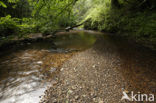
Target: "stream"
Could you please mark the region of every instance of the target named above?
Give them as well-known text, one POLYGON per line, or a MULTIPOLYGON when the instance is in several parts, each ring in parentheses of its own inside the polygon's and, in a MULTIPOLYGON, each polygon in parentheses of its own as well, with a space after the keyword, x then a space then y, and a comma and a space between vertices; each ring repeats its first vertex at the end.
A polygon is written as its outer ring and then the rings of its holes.
MULTIPOLYGON (((130 74, 137 73, 144 72, 146 76, 144 80, 148 78, 147 80, 153 79, 155 78, 156 56, 155 51, 153 51, 134 43, 130 43, 122 38, 111 35, 112 36, 102 36, 101 33, 90 31, 73 31, 71 32, 62 32, 57 34, 56 38, 51 41, 47 40, 41 42, 29 43, 18 48, 14 47, 6 51, 3 53, 1 53, 0 62, 0 103, 38 103, 42 95, 44 95, 44 91, 52 84, 50 83, 55 83, 55 80, 61 68, 61 65, 76 53, 83 51, 92 47, 99 39, 97 38, 102 38, 102 44, 104 48, 109 44, 112 46, 109 50, 117 50, 115 52, 120 52, 120 58, 122 63, 120 67, 125 68, 123 75, 128 80, 134 78, 129 78, 126 72, 131 72, 130 74), (131 71, 133 64, 135 69, 138 67, 138 69, 131 71), (115 47, 116 49, 110 49, 115 47), (137 63, 137 67, 136 66, 137 63)), ((150 87, 149 83, 148 87, 155 91, 155 87, 150 87)), ((151 86, 156 84, 155 80, 153 80, 151 86)), ((146 87, 148 85, 140 84, 146 87)), ((137 83, 135 85, 139 87, 137 83)), ((134 79, 135 81, 135 76, 134 79)))
POLYGON ((61 33, 52 41, 48 40, 43 42, 29 43, 18 48, 21 48, 16 50, 16 46, 4 52, 3 56, 1 56, 0 61, 0 103, 38 103, 40 100, 40 96, 44 94, 44 92, 50 84, 50 83, 55 82, 54 77, 57 73, 62 63, 73 55, 73 53, 84 50, 92 46, 96 40, 96 36, 92 33, 84 32, 74 33, 76 32, 72 32, 67 35, 66 34, 68 33, 61 33), (56 45, 53 45, 53 41, 54 43, 56 45))

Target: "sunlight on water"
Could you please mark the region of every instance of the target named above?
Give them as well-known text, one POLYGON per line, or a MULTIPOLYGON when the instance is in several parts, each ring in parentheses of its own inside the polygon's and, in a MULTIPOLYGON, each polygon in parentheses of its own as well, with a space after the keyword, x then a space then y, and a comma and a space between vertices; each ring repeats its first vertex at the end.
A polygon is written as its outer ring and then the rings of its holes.
POLYGON ((84 32, 72 33, 69 32, 67 36, 65 32, 55 38, 54 43, 56 45, 53 45, 52 41, 48 40, 46 41, 33 43, 22 47, 18 50, 16 50, 16 47, 6 51, 2 57, 1 55, 0 62, 0 103, 38 103, 40 100, 39 96, 43 95, 46 88, 50 85, 51 81, 55 81, 55 76, 58 72, 59 67, 63 64, 62 63, 72 56, 75 51, 82 50, 86 49, 90 47, 94 44, 96 40, 96 36, 95 35, 84 32))

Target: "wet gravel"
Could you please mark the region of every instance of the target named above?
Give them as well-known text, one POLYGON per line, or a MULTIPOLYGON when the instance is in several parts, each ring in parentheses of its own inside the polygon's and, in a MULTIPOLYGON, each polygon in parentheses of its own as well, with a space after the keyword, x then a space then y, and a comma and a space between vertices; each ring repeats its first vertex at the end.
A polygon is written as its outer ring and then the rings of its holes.
MULTIPOLYGON (((137 92, 141 90, 144 90, 140 92, 151 92, 155 94, 156 87, 156 83, 155 78, 156 78, 156 74, 155 70, 152 70, 156 67, 154 64, 151 70, 151 68, 149 68, 149 72, 151 76, 147 77, 148 73, 144 71, 148 70, 141 65, 145 64, 144 63, 137 61, 133 52, 128 51, 131 55, 130 54, 127 60, 122 57, 124 52, 119 52, 119 48, 114 42, 99 40, 93 47, 87 50, 80 52, 76 54, 70 59, 64 63, 60 69, 60 72, 53 82, 51 87, 49 87, 49 89, 45 91, 45 95, 41 97, 41 99, 40 103, 129 103, 131 102, 125 100, 121 101, 122 95, 123 90, 132 91, 132 90, 137 92), (146 81, 141 81, 137 82, 137 80, 142 79, 145 77, 146 81), (138 68, 143 70, 141 71, 143 72, 138 72, 138 68), (151 83, 149 87, 145 86, 148 84, 151 83), (129 63, 127 62, 122 62, 125 61, 129 61, 129 63), (134 58, 134 60, 132 59, 130 58, 134 58), (137 62, 133 62, 136 60, 137 62), (130 70, 133 69, 133 71, 130 70), (129 64, 124 64, 127 63, 129 64)), ((152 64, 156 62, 151 58, 150 57, 147 59, 153 60, 152 64)), ((140 58, 142 57, 137 57, 140 58)), ((151 64, 146 64, 149 65, 151 64)), ((139 102, 142 103, 144 102, 139 102)))

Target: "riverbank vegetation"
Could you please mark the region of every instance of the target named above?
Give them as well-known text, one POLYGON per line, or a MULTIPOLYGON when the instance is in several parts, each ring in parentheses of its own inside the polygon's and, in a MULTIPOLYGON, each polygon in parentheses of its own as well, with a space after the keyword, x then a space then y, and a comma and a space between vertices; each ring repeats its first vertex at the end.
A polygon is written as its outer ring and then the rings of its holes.
POLYGON ((83 27, 86 29, 100 30, 101 31, 114 33, 129 37, 141 42, 146 43, 152 44, 156 44, 156 19, 155 21, 156 15, 156 1, 154 0, 0 0, 0 40, 3 41, 9 38, 9 40, 15 36, 19 38, 26 36, 31 33, 38 32, 45 34, 49 34, 56 30, 83 23, 83 27))
POLYGON ((130 37, 138 41, 156 44, 156 19, 155 21, 156 15, 156 1, 152 0, 89 0, 83 1, 85 0, 79 0, 77 6, 81 5, 81 10, 77 11, 80 17, 81 15, 82 19, 87 21, 84 26, 84 28, 89 29, 93 29, 102 31, 106 32, 110 32, 119 34, 130 37))
POLYGON ((9 41, 10 40, 16 38, 26 37, 31 33, 37 33, 39 32, 44 34, 53 32, 54 31, 58 29, 67 27, 67 26, 75 24, 75 20, 72 9, 73 5, 77 2, 74 0, 29 0, 0 0, 0 44, 2 44, 9 41))

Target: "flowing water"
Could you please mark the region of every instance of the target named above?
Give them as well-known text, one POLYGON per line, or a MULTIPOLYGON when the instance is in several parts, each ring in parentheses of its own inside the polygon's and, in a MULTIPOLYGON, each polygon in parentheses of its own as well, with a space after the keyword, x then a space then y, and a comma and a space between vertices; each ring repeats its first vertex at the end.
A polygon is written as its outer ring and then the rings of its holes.
POLYGON ((156 84, 155 80, 156 74, 155 76, 156 70, 155 71, 156 63, 156 52, 143 47, 134 43, 130 43, 122 38, 114 36, 99 36, 100 34, 96 32, 88 31, 87 32, 83 31, 74 31, 70 32, 66 32, 58 33, 55 39, 42 41, 42 42, 31 43, 18 47, 19 49, 15 46, 10 49, 5 51, 1 53, 0 62, 0 103, 38 103, 40 100, 39 96, 43 95, 45 90, 51 83, 55 83, 55 79, 57 79, 57 74, 61 68, 61 65, 75 53, 79 52, 92 47, 94 43, 98 40, 100 40, 96 38, 100 37, 102 42, 102 47, 108 51, 110 51, 110 56, 112 51, 113 52, 117 53, 119 56, 121 68, 120 70, 123 74, 127 81, 137 88, 143 87, 144 88, 149 88, 152 90, 156 90, 154 86, 156 84))
POLYGON ((59 70, 59 68, 63 62, 72 56, 75 52, 83 50, 88 48, 92 46, 96 40, 96 36, 92 33, 82 32, 77 33, 73 32, 67 34, 66 36, 66 33, 62 33, 58 34, 54 40, 47 40, 40 42, 32 43, 27 43, 27 45, 24 45, 20 47, 17 47, 21 49, 19 49, 15 46, 1 53, 0 64, 0 103, 38 103, 40 99, 39 97, 44 94, 44 92, 50 83, 55 82, 55 76, 59 70))

